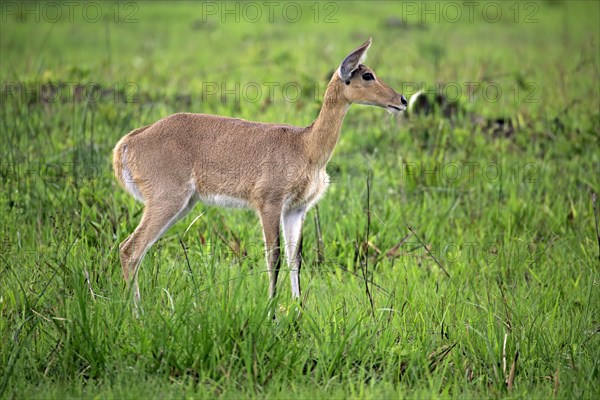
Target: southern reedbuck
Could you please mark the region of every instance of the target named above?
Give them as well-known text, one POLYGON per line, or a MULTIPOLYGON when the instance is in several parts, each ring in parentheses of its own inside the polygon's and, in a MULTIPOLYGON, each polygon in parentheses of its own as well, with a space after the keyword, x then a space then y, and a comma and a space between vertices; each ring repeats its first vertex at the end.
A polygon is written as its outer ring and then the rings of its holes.
POLYGON ((325 92, 323 104, 317 119, 306 128, 280 124, 262 123, 205 114, 179 113, 164 118, 150 125, 135 129, 120 140, 114 149, 113 164, 115 175, 122 186, 145 205, 141 221, 133 233, 120 244, 120 259, 125 280, 132 283, 136 304, 140 299, 137 277, 138 268, 146 252, 166 230, 187 214, 199 200, 209 204, 233 207, 248 207, 256 210, 262 225, 270 283, 269 296, 274 298, 280 263, 280 227, 283 233, 287 262, 290 268, 292 292, 294 298, 300 298, 301 234, 305 214, 324 194, 328 185, 326 166, 338 141, 343 120, 350 105, 356 103, 378 106, 395 113, 406 109, 406 99, 377 78, 373 70, 361 64, 371 44, 371 38, 347 56, 332 77, 325 92))

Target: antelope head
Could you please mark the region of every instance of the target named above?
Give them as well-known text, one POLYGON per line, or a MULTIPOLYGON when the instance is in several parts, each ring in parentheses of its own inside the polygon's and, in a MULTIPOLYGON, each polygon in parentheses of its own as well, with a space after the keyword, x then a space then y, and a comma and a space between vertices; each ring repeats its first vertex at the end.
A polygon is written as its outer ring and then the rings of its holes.
POLYGON ((405 110, 408 103, 404 96, 398 93, 377 77, 374 71, 370 68, 362 64, 366 57, 369 48, 372 42, 371 37, 369 39, 345 58, 337 70, 337 74, 344 87, 341 90, 341 96, 349 103, 354 103, 370 105, 381 107, 392 113, 396 113, 405 110))

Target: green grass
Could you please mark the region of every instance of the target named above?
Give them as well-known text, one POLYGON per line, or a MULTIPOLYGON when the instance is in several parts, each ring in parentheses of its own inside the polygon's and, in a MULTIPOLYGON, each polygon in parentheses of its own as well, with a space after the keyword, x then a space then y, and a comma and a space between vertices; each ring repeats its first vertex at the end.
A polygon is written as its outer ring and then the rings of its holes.
MULTIPOLYGON (((517 24, 509 3, 502 3, 503 17, 494 24, 476 13, 473 21, 450 22, 412 15, 400 24, 408 2, 351 2, 318 4, 321 15, 314 22, 314 3, 301 3, 304 18, 292 24, 276 12, 273 23, 206 17, 201 4, 140 2, 136 9, 121 5, 118 23, 105 2, 101 4, 108 17, 92 24, 79 13, 54 23, 2 7, 0 31, 2 97, 0 119, 0 221, 0 393, 2 398, 180 398, 184 397, 357 398, 595 398, 600 395, 600 262, 591 194, 599 191, 600 92, 598 2, 521 3, 517 24), (303 307, 297 319, 285 270, 280 279, 276 322, 271 322, 260 225, 252 211, 198 207, 159 241, 146 256, 140 272, 143 311, 137 319, 121 274, 117 246, 138 224, 142 208, 116 184, 109 159, 115 142, 130 130, 178 111, 213 113, 263 121, 308 125, 316 115, 327 79, 346 54, 371 35, 374 41, 367 63, 383 80, 409 97, 423 81, 430 90, 439 82, 461 88, 459 115, 448 117, 439 114, 393 118, 382 110, 355 105, 350 109, 329 170, 334 182, 318 207, 325 253, 319 262, 313 209, 304 228, 303 307), (207 82, 233 89, 238 81, 241 88, 277 82, 272 100, 262 96, 206 95, 207 82), (93 102, 73 96, 74 86, 93 83, 115 90, 93 102), (506 117, 514 126, 507 134, 493 134, 481 120, 506 117), (68 83, 51 102, 41 99, 40 91, 57 82, 68 83), (287 102, 280 88, 291 82, 303 91, 287 102), (494 102, 480 90, 495 85, 502 93, 494 102), (464 82, 480 83, 471 100, 464 82), (364 273, 368 276, 374 311, 365 290, 364 273), (136 23, 125 23, 123 14, 134 10, 136 23), (333 10, 336 23, 324 23, 324 14, 333 10), (532 9, 537 22, 524 23, 532 9), (513 362, 515 367, 510 389, 507 384, 513 362)), ((41 12, 40 2, 28 6, 41 12)))

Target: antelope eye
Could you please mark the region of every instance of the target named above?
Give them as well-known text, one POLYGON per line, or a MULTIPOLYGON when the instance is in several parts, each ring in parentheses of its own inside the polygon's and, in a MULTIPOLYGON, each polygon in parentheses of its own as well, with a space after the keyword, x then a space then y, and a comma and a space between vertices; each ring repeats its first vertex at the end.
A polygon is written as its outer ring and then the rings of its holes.
POLYGON ((372 80, 374 80, 374 78, 373 74, 369 73, 366 73, 362 75, 362 78, 367 81, 372 80))

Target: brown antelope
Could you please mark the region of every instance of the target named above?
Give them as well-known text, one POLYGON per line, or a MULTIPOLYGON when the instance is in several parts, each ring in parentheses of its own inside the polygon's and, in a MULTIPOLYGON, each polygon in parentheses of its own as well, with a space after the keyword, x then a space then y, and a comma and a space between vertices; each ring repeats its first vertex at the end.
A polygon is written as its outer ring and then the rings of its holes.
POLYGON ((350 105, 356 103, 378 106, 395 113, 406 109, 406 99, 377 78, 373 70, 361 64, 371 44, 371 38, 347 56, 332 77, 325 92, 323 104, 317 119, 307 127, 255 122, 233 118, 203 114, 179 113, 164 118, 150 125, 135 129, 120 140, 114 149, 113 164, 115 175, 122 186, 145 205, 141 221, 133 233, 120 244, 120 259, 125 280, 129 283, 132 279, 136 304, 140 298, 137 276, 138 268, 146 252, 166 230, 187 214, 199 200, 209 204, 233 207, 248 207, 256 210, 262 225, 270 283, 269 296, 274 298, 280 263, 280 227, 285 241, 285 253, 291 272, 292 295, 296 299, 300 298, 301 234, 305 214, 324 194, 328 185, 326 166, 338 141, 343 120, 350 105))

